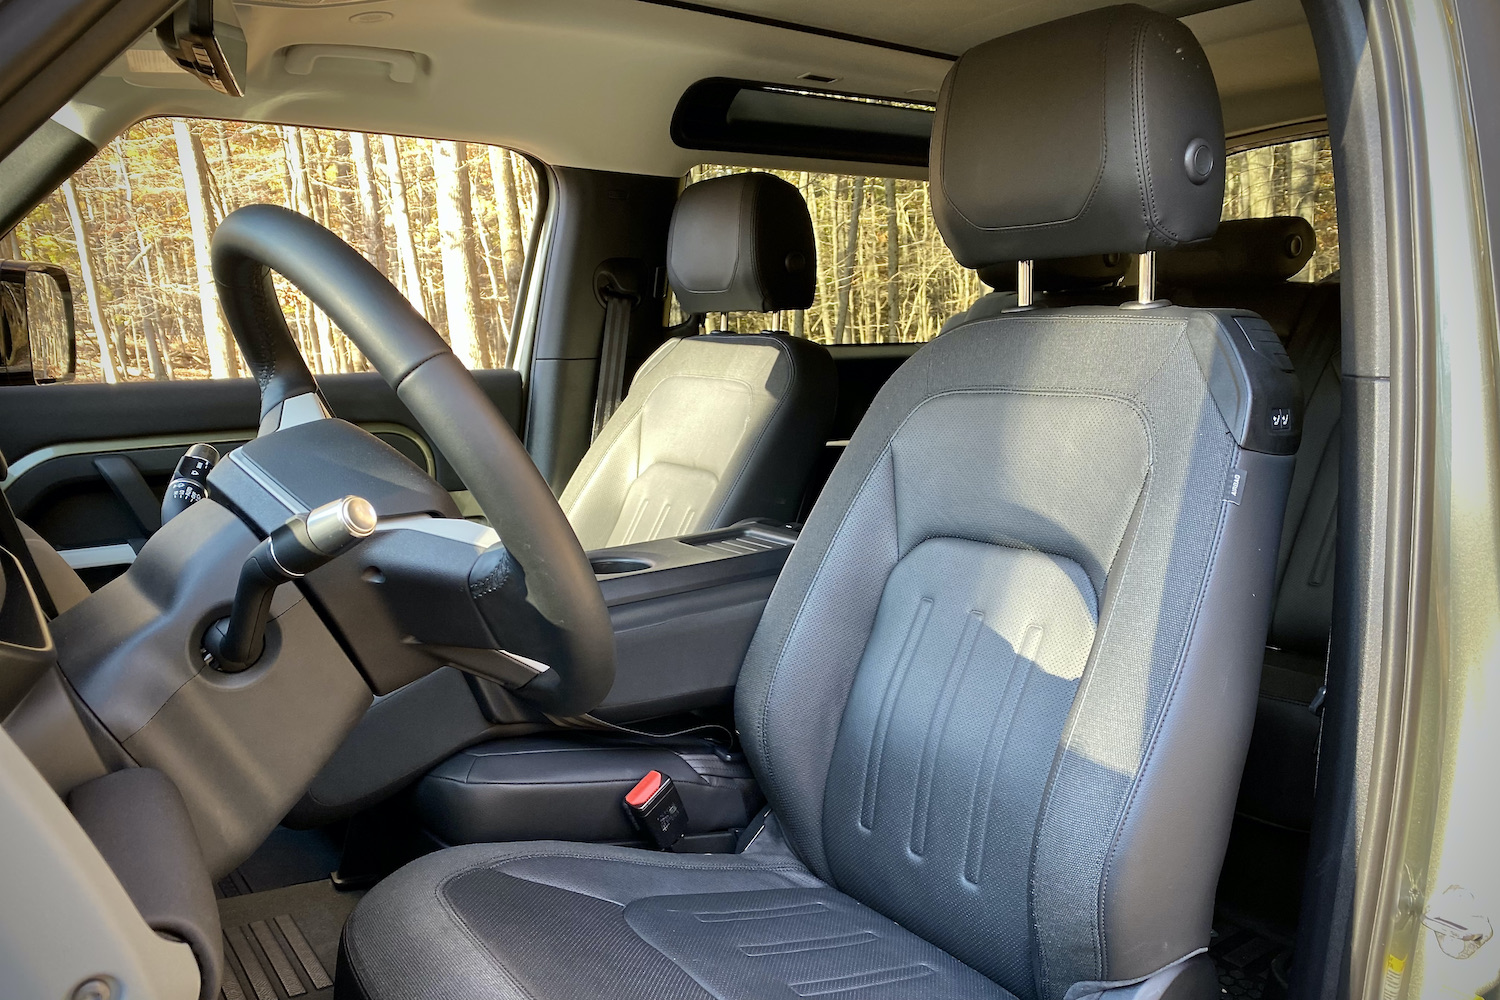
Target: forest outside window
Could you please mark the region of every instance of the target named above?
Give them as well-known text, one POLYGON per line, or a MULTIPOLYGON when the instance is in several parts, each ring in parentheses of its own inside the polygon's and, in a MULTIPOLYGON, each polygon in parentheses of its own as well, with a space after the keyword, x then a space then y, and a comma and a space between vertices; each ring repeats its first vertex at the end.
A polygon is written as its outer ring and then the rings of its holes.
MULTIPOLYGON (((814 228, 817 251, 817 283, 813 307, 780 315, 780 329, 828 345, 924 342, 937 335, 946 319, 970 306, 985 289, 973 271, 960 266, 951 256, 932 218, 927 181, 868 177, 801 171, 768 170, 798 187, 807 202, 814 228)), ((709 317, 712 328, 752 333, 777 325, 778 316, 747 313, 709 317)), ((707 164, 691 170, 688 182, 741 172, 745 169, 707 164)))
MULTIPOLYGON (((944 243, 931 216, 928 185, 925 181, 798 171, 770 171, 797 186, 806 199, 814 228, 818 255, 816 295, 811 309, 779 315, 747 313, 708 317, 711 328, 750 333, 776 327, 827 345, 924 342, 939 334, 944 323, 988 291, 973 271, 959 266, 944 243)), ((1293 281, 1320 281, 1338 272, 1339 257, 1331 146, 1326 136, 1280 143, 1241 151, 1227 157, 1224 220, 1298 214, 1312 223, 1318 243, 1314 256, 1293 281)), ((749 169, 705 164, 690 171, 688 183, 749 169)), ((682 321, 674 302, 671 323, 682 321)))
POLYGON ((1339 242, 1331 143, 1326 136, 1260 146, 1232 154, 1226 159, 1226 189, 1222 219, 1229 220, 1294 215, 1303 217, 1312 225, 1316 239, 1316 251, 1304 269, 1290 280, 1315 283, 1336 274, 1339 269, 1339 242))
MULTIPOLYGON (((210 269, 209 244, 217 222, 242 205, 271 202, 312 217, 355 247, 387 275, 472 369, 505 366, 526 262, 532 249, 541 197, 536 174, 524 156, 494 146, 275 125, 186 119, 153 119, 137 124, 112 142, 0 241, 0 256, 61 264, 72 275, 77 315, 79 382, 247 376, 220 310, 210 269)), ((290 327, 315 374, 364 371, 370 367, 358 350, 294 288, 277 278, 277 290, 290 327)))

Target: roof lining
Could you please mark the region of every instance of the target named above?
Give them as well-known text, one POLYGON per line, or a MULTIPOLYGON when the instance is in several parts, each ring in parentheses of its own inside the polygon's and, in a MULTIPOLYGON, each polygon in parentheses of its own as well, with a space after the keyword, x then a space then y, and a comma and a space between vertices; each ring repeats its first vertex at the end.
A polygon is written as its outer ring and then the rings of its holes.
POLYGON ((801 24, 794 22, 682 0, 637 0, 637 2, 766 26, 896 51, 954 62, 958 60, 958 55, 836 30, 801 24))

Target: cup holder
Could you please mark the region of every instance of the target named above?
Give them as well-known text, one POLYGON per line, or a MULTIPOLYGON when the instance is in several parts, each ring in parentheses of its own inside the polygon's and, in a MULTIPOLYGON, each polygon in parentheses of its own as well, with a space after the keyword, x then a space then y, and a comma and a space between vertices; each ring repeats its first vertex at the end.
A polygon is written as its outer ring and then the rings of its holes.
POLYGON ((596 576, 609 576, 635 572, 651 568, 651 564, 644 559, 634 558, 606 558, 590 559, 591 565, 596 576))

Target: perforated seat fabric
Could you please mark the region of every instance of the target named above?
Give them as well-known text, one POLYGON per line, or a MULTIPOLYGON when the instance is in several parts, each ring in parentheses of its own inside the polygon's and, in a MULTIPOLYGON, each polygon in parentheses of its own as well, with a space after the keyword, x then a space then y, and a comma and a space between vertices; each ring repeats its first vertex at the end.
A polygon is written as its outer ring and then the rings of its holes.
POLYGON ((795 518, 811 467, 826 442, 836 403, 837 381, 831 357, 822 345, 781 334, 718 334, 671 339, 641 366, 620 409, 612 416, 569 481, 560 501, 586 550, 696 532, 754 517, 788 520, 795 518))
POLYGON ((933 995, 958 1000, 1012 1000, 1004 990, 885 917, 829 888, 788 854, 751 851, 737 856, 663 855, 626 848, 539 842, 455 848, 420 860, 382 883, 361 903, 345 930, 337 988, 342 997, 418 1000, 536 1000, 544 997, 622 1000, 718 1000, 725 997, 754 997, 758 1000, 825 996, 894 1000, 933 995), (431 942, 414 954, 409 941, 431 942))
MULTIPOLYGON (((972 318, 921 348, 882 388, 827 483, 772 594, 738 680, 735 716, 747 758, 784 833, 737 856, 695 858, 550 844, 458 849, 421 860, 371 890, 344 932, 344 981, 367 997, 677 997, 876 996, 1082 1000, 1140 985, 1144 995, 1205 995, 1216 990, 1205 947, 1252 716, 1300 408, 1293 374, 1251 338, 1263 320, 1239 310, 1077 308, 972 318)), ((1092 12, 989 42, 961 58, 943 86, 933 138, 935 216, 958 260, 976 263, 1176 245, 1211 234, 1222 202, 1222 122, 1206 56, 1179 21, 1126 5, 1092 12), (1039 138, 1020 122, 1055 118, 1069 124, 1039 138), (1099 117, 1096 133, 1073 129, 1073 114, 1099 117), (1063 81, 1039 68, 1067 63, 1078 68, 1063 81)))

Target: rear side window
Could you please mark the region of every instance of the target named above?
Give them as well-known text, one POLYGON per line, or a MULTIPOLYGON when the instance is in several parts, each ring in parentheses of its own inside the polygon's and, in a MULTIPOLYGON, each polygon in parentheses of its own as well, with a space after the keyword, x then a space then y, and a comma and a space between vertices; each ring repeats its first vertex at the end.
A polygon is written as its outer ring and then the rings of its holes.
POLYGON ((1304 217, 1313 227, 1318 245, 1311 260, 1292 280, 1310 282, 1321 280, 1339 271, 1339 239, 1335 199, 1331 143, 1326 136, 1261 146, 1232 154, 1226 160, 1226 191, 1222 218, 1226 220, 1292 215, 1304 217))
MULTIPOLYGON (((922 342, 932 339, 951 316, 969 307, 985 290, 974 271, 959 266, 940 236, 930 210, 928 185, 925 181, 811 172, 767 170, 797 186, 808 203, 817 242, 817 288, 812 308, 778 316, 748 313, 710 316, 709 327, 741 333, 776 328, 828 345, 922 342)), ((692 169, 688 182, 743 172, 745 168, 705 165, 692 169)), ((681 321, 674 302, 673 321, 681 321)))
MULTIPOLYGON (((390 278, 472 369, 506 365, 512 325, 542 195, 530 162, 515 152, 477 144, 243 122, 158 118, 138 123, 114 141, 17 225, 10 251, 22 259, 60 264, 69 272, 76 303, 79 381, 221 378, 248 375, 219 309, 208 266, 208 243, 219 220, 241 205, 271 202, 310 216, 358 249, 390 278)), ((359 351, 297 291, 278 278, 277 287, 288 322, 315 374, 362 371, 369 367, 359 351)))

